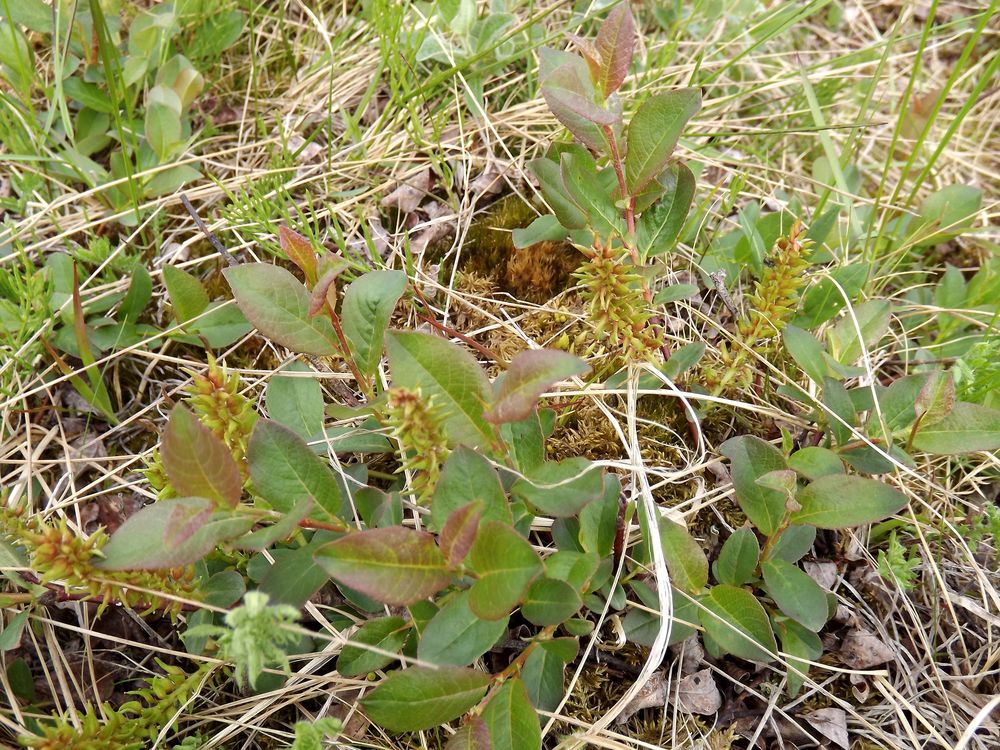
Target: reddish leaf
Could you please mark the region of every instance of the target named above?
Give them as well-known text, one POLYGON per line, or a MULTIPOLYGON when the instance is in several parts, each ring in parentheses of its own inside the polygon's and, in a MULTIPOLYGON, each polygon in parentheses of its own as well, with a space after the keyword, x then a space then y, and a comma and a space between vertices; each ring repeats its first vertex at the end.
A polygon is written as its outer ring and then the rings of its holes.
POLYGON ((336 301, 336 288, 335 283, 338 276, 345 270, 346 266, 341 265, 330 269, 323 276, 315 285, 312 290, 310 297, 310 303, 308 311, 308 317, 312 317, 320 313, 326 304, 335 305, 336 301))
POLYGON ((316 562, 338 581, 378 601, 393 605, 409 605, 435 594, 450 583, 451 577, 445 560, 431 534, 397 526, 352 533, 321 547, 315 554, 316 562))
POLYGON ((596 88, 607 97, 621 86, 627 74, 633 56, 635 41, 635 27, 633 17, 628 2, 623 2, 613 9, 601 27, 595 41, 595 47, 601 62, 600 75, 594 82, 596 88))
POLYGON ((499 423, 520 421, 529 417, 540 397, 552 384, 572 376, 586 374, 591 368, 583 360, 566 352, 542 349, 521 352, 513 359, 502 381, 498 395, 492 409, 485 415, 490 422, 499 423))
POLYGON ((573 114, 597 125, 611 125, 617 122, 617 115, 597 105, 589 98, 586 86, 580 77, 579 68, 568 65, 563 65, 555 70, 546 78, 542 88, 544 97, 551 110, 562 123, 572 130, 570 123, 574 121, 573 114))
POLYGON ((253 525, 253 519, 241 517, 231 512, 213 513, 213 507, 209 499, 191 497, 159 501, 142 509, 124 522, 101 550, 104 557, 95 566, 105 570, 148 570, 179 567, 196 562, 214 549, 218 543, 243 535, 253 525))
POLYGON ((474 542, 485 503, 481 500, 475 500, 461 507, 450 514, 440 533, 439 545, 449 565, 456 566, 464 560, 474 542))
POLYGON ((317 282, 317 257, 310 241, 302 235, 282 224, 279 228, 279 241, 281 249, 292 262, 302 270, 310 287, 317 282))
POLYGON ((235 507, 239 502, 242 489, 241 473, 227 446, 199 421, 195 415, 183 405, 179 404, 172 411, 162 438, 161 458, 169 480, 179 494, 208 498, 218 507, 235 507))
POLYGON ((447 743, 444 750, 492 750, 488 728, 483 720, 478 717, 474 717, 456 732, 447 743))

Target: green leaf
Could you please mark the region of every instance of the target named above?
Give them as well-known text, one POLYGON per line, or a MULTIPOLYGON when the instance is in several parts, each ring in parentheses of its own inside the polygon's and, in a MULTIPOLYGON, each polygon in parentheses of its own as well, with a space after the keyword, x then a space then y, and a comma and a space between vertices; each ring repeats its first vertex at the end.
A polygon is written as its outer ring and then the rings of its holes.
POLYGON ((152 296, 152 282, 149 272, 141 266, 136 266, 126 295, 119 307, 119 321, 123 323, 135 323, 147 306, 152 296))
POLYGON ((208 498, 218 506, 234 507, 239 503, 243 484, 240 470, 227 446, 210 430, 183 404, 178 404, 172 411, 163 435, 160 449, 162 462, 171 483, 179 494, 208 498))
POLYGON ((927 246, 941 243, 960 235, 971 227, 982 205, 983 193, 981 189, 966 185, 951 185, 940 189, 927 197, 922 204, 919 211, 920 220, 911 236, 918 240, 918 246, 927 246))
POLYGON ((646 211, 642 215, 637 226, 636 245, 642 258, 669 253, 674 249, 684 226, 695 193, 695 177, 686 165, 678 163, 668 167, 658 180, 665 186, 664 195, 646 211))
POLYGON ((742 586, 752 579, 756 570, 760 556, 760 546, 756 536, 750 528, 745 526, 736 530, 725 542, 712 566, 715 577, 719 582, 737 586, 742 586))
POLYGON ((779 559, 768 559, 761 563, 761 569, 764 581, 764 589, 784 613, 810 630, 818 632, 827 621, 827 601, 826 592, 806 573, 794 565, 779 559))
POLYGON ((907 497, 895 488, 873 479, 855 476, 830 475, 820 478, 798 492, 796 499, 801 508, 790 516, 793 523, 808 524, 821 528, 832 529, 847 528, 877 521, 900 510, 908 503, 907 497))
POLYGON ((316 562, 338 581, 378 601, 393 605, 408 605, 435 594, 452 581, 446 563, 431 534, 402 527, 389 527, 351 533, 319 548, 315 554, 316 562))
POLYGON ((799 316, 794 319, 795 325, 805 329, 813 329, 837 315, 846 306, 845 293, 848 300, 853 300, 860 292, 871 269, 870 264, 863 262, 858 262, 832 270, 829 277, 822 277, 806 291, 802 297, 799 316))
POLYGON ((542 513, 556 517, 567 517, 575 515, 586 505, 602 496, 604 492, 603 474, 586 459, 579 456, 564 461, 546 461, 514 484, 511 490, 513 495, 522 498, 542 513))
POLYGON ((566 238, 569 230, 563 226, 555 215, 548 214, 535 218, 526 228, 515 228, 512 232, 512 240, 515 248, 520 249, 545 241, 560 241, 566 238))
POLYGON ((785 529, 771 548, 768 559, 779 559, 790 563, 794 563, 801 559, 811 549, 817 534, 816 527, 808 525, 796 525, 792 524, 785 529))
POLYGON ((557 625, 576 614, 582 605, 581 595, 566 581, 550 578, 541 578, 532 584, 521 607, 521 614, 531 623, 541 626, 557 625))
POLYGON ((665 167, 687 122, 701 107, 701 93, 693 87, 664 92, 651 96, 638 108, 628 125, 627 134, 628 151, 625 160, 626 183, 631 195, 636 195, 648 182, 657 177, 665 167))
POLYGON ((632 59, 635 42, 635 29, 634 20, 628 3, 621 3, 614 8, 602 24, 593 45, 599 56, 600 67, 598 75, 593 82, 598 92, 605 98, 620 88, 627 74, 632 59))
POLYGON ((560 154, 560 172, 569 197, 586 215, 593 230, 604 235, 615 234, 621 235, 624 231, 624 224, 620 210, 616 205, 609 190, 604 189, 594 158, 584 149, 577 148, 572 150, 566 150, 560 154))
POLYGON ((825 415, 827 424, 837 444, 841 446, 845 445, 854 437, 851 427, 855 425, 857 414, 857 410, 849 392, 840 381, 826 376, 822 381, 823 387, 823 404, 833 413, 825 415))
POLYGON ((485 504, 482 500, 474 500, 451 513, 442 528, 439 538, 439 546, 449 565, 456 567, 465 559, 474 542, 482 516, 483 508, 485 504))
POLYGON ((823 646, 820 637, 815 633, 803 627, 794 621, 783 618, 775 618, 775 628, 781 643, 782 651, 789 655, 786 659, 789 667, 786 680, 787 694, 791 697, 796 696, 804 682, 805 676, 809 671, 809 665, 803 660, 816 661, 823 655, 823 646), (795 669, 804 674, 797 674, 795 669))
POLYGON ((767 652, 776 653, 777 645, 766 612, 754 596, 746 590, 726 584, 718 584, 699 600, 705 609, 699 611, 699 618, 707 634, 725 651, 735 656, 752 661, 769 662, 775 659, 767 652))
POLYGON ((787 465, 784 457, 778 449, 761 439, 751 436, 740 436, 726 441, 720 448, 720 452, 731 460, 731 473, 738 503, 751 522, 766 536, 774 535, 785 517, 787 497, 783 492, 763 487, 757 483, 757 479, 772 471, 787 469, 787 465))
MULTIPOLYGON (((96 112, 108 114, 114 112, 115 108, 107 92, 102 90, 97 84, 86 82, 80 76, 74 76, 63 80, 63 93, 70 99, 96 112)), ((4 45, 11 43, 9 37, 3 40, 4 45)))
POLYGON ((255 490, 277 510, 286 513, 302 503, 313 502, 316 508, 321 509, 331 518, 336 519, 341 511, 341 493, 335 475, 322 459, 318 457, 296 433, 272 420, 260 419, 255 426, 248 448, 248 463, 255 490))
POLYGON ((270 596, 272 603, 283 603, 299 609, 329 581, 329 575, 313 560, 313 553, 320 545, 315 538, 308 546, 295 549, 273 549, 270 553, 275 559, 274 564, 269 567, 259 583, 259 589, 270 596))
POLYGON ((160 162, 166 162, 182 142, 181 100, 173 90, 159 84, 152 88, 147 98, 147 104, 144 121, 144 132, 146 140, 160 162))
POLYGON ((584 375, 592 369, 577 356, 563 351, 548 349, 522 351, 514 357, 503 376, 498 393, 489 411, 484 415, 487 420, 496 423, 516 422, 528 418, 536 406, 540 397, 554 384, 576 375, 584 375))
MULTIPOLYGON (((660 305, 667 304, 691 297, 699 291, 699 286, 692 284, 671 284, 660 290, 654 297, 653 302, 656 305, 660 305)), ((702 353, 706 345, 699 343, 685 344, 681 349, 686 349, 690 347, 701 347, 702 353)), ((675 354, 671 354, 671 360, 674 358, 675 354)))
POLYGON ((223 273, 231 287, 239 308, 250 322, 265 336, 293 351, 329 357, 337 353, 336 335, 329 319, 321 316, 309 317, 310 296, 304 286, 287 270, 273 265, 259 263, 229 267, 223 273))
POLYGON ((406 275, 400 271, 372 271, 358 278, 345 290, 341 315, 342 326, 356 364, 361 372, 370 377, 376 374, 382 355, 385 334, 393 311, 407 284, 406 275))
POLYGON ((549 578, 567 582, 576 591, 582 593, 588 590, 589 584, 597 570, 600 563, 600 559, 597 554, 590 552, 579 552, 568 550, 560 550, 545 558, 544 562, 546 574, 549 578))
POLYGON ((876 385, 876 390, 879 406, 878 410, 872 409, 867 428, 868 433, 874 435, 882 435, 882 428, 879 418, 879 414, 890 434, 907 434, 917 415, 915 407, 920 394, 927 382, 929 375, 925 373, 901 377, 895 380, 886 389, 876 385))
POLYGON ((420 389, 424 398, 433 399, 436 409, 440 410, 444 429, 450 442, 476 448, 491 446, 495 439, 494 429, 483 417, 484 405, 490 398, 490 385, 483 370, 468 352, 442 338, 419 332, 389 331, 386 336, 393 385, 411 389, 420 389))
POLYGON ((500 428, 500 432, 508 451, 508 456, 513 462, 513 467, 522 473, 531 471, 543 462, 545 453, 544 442, 545 438, 539 414, 536 410, 526 419, 511 423, 504 423, 500 428))
POLYGON ((198 316, 208 307, 210 300, 209 295, 200 281, 194 276, 172 265, 168 265, 163 268, 163 277, 173 310, 175 320, 179 323, 184 323, 198 316))
POLYGON ((528 167, 538 180, 542 195, 548 205, 553 211, 560 225, 570 230, 577 229, 583 229, 587 223, 587 217, 573 201, 564 185, 559 163, 551 159, 542 157, 528 162, 528 167))
POLYGON ((506 681, 492 697, 482 713, 482 718, 488 728, 491 750, 541 750, 541 735, 538 715, 531 703, 525 686, 520 678, 516 677, 506 681))
POLYGON ((691 594, 699 593, 708 581, 709 566, 707 558, 702 548, 684 527, 665 518, 660 519, 660 536, 663 550, 671 577, 672 584, 691 594))
POLYGON ((520 675, 532 704, 541 710, 554 711, 564 695, 564 673, 566 665, 575 659, 579 649, 579 644, 576 638, 563 637, 539 642, 537 647, 531 652, 525 662, 520 675))
POLYGON ((20 645, 21 636, 30 614, 30 609, 24 609, 11 617, 0 632, 0 653, 12 650, 16 648, 20 645))
POLYGON ((829 449, 817 446, 810 446, 801 449, 792 454, 788 460, 789 467, 805 478, 811 480, 830 475, 841 475, 845 473, 843 463, 838 455, 829 449))
POLYGON ((496 520, 511 524, 513 518, 496 470, 487 458, 464 446, 453 451, 447 458, 433 496, 431 506, 431 519, 434 529, 442 530, 450 516, 459 509, 476 500, 483 502, 481 521, 496 520))
POLYGON ((265 405, 270 418, 288 428, 305 440, 310 440, 321 434, 323 430, 325 404, 320 384, 312 374, 312 369, 302 363, 292 362, 284 367, 279 373, 269 379, 265 393, 265 405), (298 373, 309 377, 295 376, 289 373, 298 373))
POLYGON ((105 570, 149 570, 180 567, 198 561, 214 549, 216 545, 242 535, 253 525, 254 519, 240 516, 232 512, 213 513, 212 501, 199 497, 189 497, 158 501, 142 509, 128 518, 101 549, 104 558, 94 563, 95 567, 105 570))
POLYGON ((528 541, 509 525, 496 521, 490 521, 483 524, 467 559, 467 566, 479 576, 470 590, 470 607, 482 619, 494 620, 506 617, 513 608, 520 604, 531 583, 543 572, 543 566, 538 556, 528 541))
POLYGON ((808 332, 791 325, 787 325, 782 334, 785 347, 796 363, 814 382, 821 383, 831 372, 823 357, 824 350, 821 344, 808 332))
POLYGON ((246 583, 242 574, 236 570, 231 569, 221 571, 209 577, 202 585, 200 590, 201 600, 204 604, 214 607, 227 608, 232 606, 242 598, 246 592, 246 583))
POLYGON ((857 306, 853 310, 853 315, 849 313, 840 318, 827 335, 828 345, 831 356, 842 365, 851 365, 859 359, 864 351, 870 352, 879 342, 889 329, 891 309, 891 304, 888 300, 874 299, 857 306), (861 334, 860 340, 858 334, 859 329, 861 334))
POLYGON ((580 529, 579 534, 579 543, 584 551, 596 553, 599 557, 604 558, 611 554, 617 530, 621 496, 621 482, 615 475, 609 473, 604 475, 602 496, 584 507, 579 516, 580 529))
POLYGON ((485 694, 491 677, 482 672, 460 667, 430 668, 412 667, 389 674, 362 702, 363 711, 373 722, 392 732, 410 732, 430 729, 455 719, 476 705, 485 694))
POLYGON ((920 425, 912 444, 915 449, 938 455, 954 455, 982 451, 992 451, 1000 449, 1000 410, 976 404, 964 402, 956 402, 948 415, 928 426, 920 425))
POLYGON ((496 620, 480 619, 470 608, 468 590, 456 595, 445 604, 429 622, 420 640, 417 655, 421 661, 439 665, 467 666, 484 654, 506 634, 509 615, 496 620))

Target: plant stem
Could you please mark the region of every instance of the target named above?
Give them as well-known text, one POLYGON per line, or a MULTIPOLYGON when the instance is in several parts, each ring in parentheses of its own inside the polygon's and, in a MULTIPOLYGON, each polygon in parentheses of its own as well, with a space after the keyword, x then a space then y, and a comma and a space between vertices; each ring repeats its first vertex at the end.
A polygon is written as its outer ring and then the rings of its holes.
MULTIPOLYGON (((628 235, 633 236, 635 232, 635 197, 629 195, 626 184, 620 155, 614 135, 610 126, 606 125, 603 128, 604 134, 608 142, 611 156, 611 161, 617 177, 621 194, 623 200, 629 196, 629 202, 625 210, 625 217, 628 235)), ((639 265, 638 254, 634 247, 629 247, 634 264, 639 265)))

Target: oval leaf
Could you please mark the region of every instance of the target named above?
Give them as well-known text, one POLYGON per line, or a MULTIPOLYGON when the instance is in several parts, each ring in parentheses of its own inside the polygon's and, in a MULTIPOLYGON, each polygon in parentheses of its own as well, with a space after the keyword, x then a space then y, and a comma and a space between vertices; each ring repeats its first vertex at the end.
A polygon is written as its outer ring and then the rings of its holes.
POLYGON ((828 613, 826 592, 808 575, 796 566, 779 559, 770 559, 762 562, 761 567, 766 591, 784 613, 813 632, 818 632, 826 622, 828 613))
POLYGON ((587 460, 581 457, 575 457, 561 461, 546 461, 512 486, 512 494, 522 498, 543 513, 557 517, 569 517, 577 514, 587 505, 604 494, 603 474, 587 460))
POLYGON ((753 661, 768 662, 774 659, 768 652, 774 653, 777 649, 775 638, 765 610, 753 595, 744 589, 726 584, 721 584, 712 588, 700 601, 705 609, 699 611, 699 617, 708 635, 727 652, 735 656, 753 661))
POLYGON ((412 389, 420 389, 424 398, 431 398, 443 417, 443 425, 450 442, 454 444, 462 443, 472 447, 485 447, 491 445, 495 438, 493 429, 483 416, 484 405, 489 399, 490 385, 483 370, 468 352, 442 338, 419 332, 389 331, 386 336, 390 367, 394 385, 412 389))
POLYGON ((249 469, 255 488, 276 510, 286 513, 302 503, 312 502, 329 517, 337 518, 341 511, 341 492, 333 472, 308 446, 301 437, 289 429, 272 420, 260 419, 254 429, 248 448, 249 469))
POLYGON ((485 619, 495 620, 504 617, 521 602, 531 582, 542 573, 543 567, 541 561, 528 541, 509 525, 496 521, 484 523, 467 558, 467 565, 479 576, 470 590, 470 606, 477 615, 485 619))
POLYGON ((701 109, 701 92, 694 88, 685 88, 661 93, 650 97, 637 110, 628 125, 627 136, 628 149, 625 160, 626 183, 631 195, 635 195, 664 169, 688 120, 701 109))
POLYGON ((431 534, 402 527, 391 527, 352 533, 323 546, 316 551, 315 559, 334 579, 380 602, 395 605, 408 605, 435 594, 450 583, 451 577, 444 559, 431 534))
POLYGON ((913 442, 914 448, 930 453, 942 455, 951 455, 982 451, 991 451, 1000 449, 1000 410, 965 402, 955 402, 949 413, 931 424, 919 428, 913 442))
POLYGON ((665 186, 665 194, 641 215, 637 228, 636 245, 643 258, 670 252, 674 249, 689 212, 695 190, 695 178, 690 169, 685 164, 674 164, 659 179, 665 186))
POLYGON ((791 521, 797 524, 807 524, 821 528, 832 529, 846 528, 877 521, 897 512, 907 504, 907 497, 899 491, 882 482, 869 478, 854 476, 829 475, 816 480, 798 492, 796 499, 801 508, 792 514, 791 521))
POLYGON ((490 682, 490 675, 467 668, 455 667, 435 669, 420 667, 413 667, 390 674, 361 703, 368 718, 385 729, 395 732, 409 732, 430 729, 459 717, 475 705, 483 697, 490 682))
POLYGON ((521 609, 521 614, 531 623, 541 626, 558 625, 576 614, 582 604, 580 594, 567 582, 550 578, 544 578, 534 582, 529 589, 521 609))
POLYGON ((735 531, 724 543, 717 559, 713 564, 713 571, 718 582, 736 586, 742 586, 752 578, 757 567, 761 550, 758 540, 751 528, 743 527, 735 531))
POLYGON ((497 397, 485 418, 494 423, 514 422, 525 419, 531 414, 542 394, 555 383, 573 376, 587 374, 591 368, 580 358, 567 352, 542 349, 522 352, 515 356, 503 377, 497 397))
POLYGON ((373 619, 364 624, 351 638, 350 642, 342 650, 337 661, 337 670, 343 677, 352 677, 366 674, 382 668, 396 659, 390 656, 363 647, 372 646, 385 652, 396 653, 402 648, 409 634, 409 628, 403 617, 392 616, 373 619))
POLYGON ((488 728, 480 717, 472 717, 470 721, 460 728, 449 740, 444 750, 491 750, 488 728))
POLYGON ((481 619, 469 607, 469 592, 465 591, 455 596, 442 607, 427 625, 419 644, 417 654, 422 661, 440 665, 465 666, 470 664, 489 650, 507 631, 508 616, 494 621, 481 619))
POLYGON ((101 549, 104 559, 95 563, 95 567, 106 570, 148 570, 181 567, 198 561, 214 549, 217 544, 242 535, 253 525, 253 520, 238 516, 231 512, 213 513, 213 504, 205 498, 194 497, 162 500, 144 508, 128 518, 101 549))
POLYGON ((660 536, 672 583, 680 589, 691 594, 697 594, 708 582, 708 560, 703 550, 684 527, 667 519, 660 519, 660 536))
POLYGON ((224 275, 229 283, 240 309, 249 321, 265 336, 293 351, 324 356, 335 355, 339 349, 333 326, 328 318, 320 316, 309 317, 310 296, 306 289, 289 271, 273 265, 258 263, 231 267, 224 270, 224 275))
POLYGON ((488 728, 492 750, 541 750, 541 736, 538 716, 530 701, 524 684, 520 678, 514 678, 505 682, 490 700, 483 712, 482 717, 488 728))
POLYGON ((767 536, 773 535, 780 526, 785 515, 787 495, 783 492, 758 485, 757 479, 773 471, 787 469, 785 458, 777 448, 758 438, 751 436, 740 436, 726 441, 720 448, 720 452, 731 460, 731 473, 737 501, 752 523, 767 536))
POLYGON ((239 502, 242 489, 242 479, 239 467, 233 458, 229 448, 184 405, 178 404, 172 411, 163 436, 160 450, 162 462, 171 483, 179 494, 208 498, 221 507, 235 507, 239 502))
POLYGON ((594 43, 600 62, 599 74, 594 82, 595 87, 605 98, 618 89, 626 77, 633 54, 635 42, 635 31, 634 20, 628 3, 621 3, 611 11, 601 26, 594 43))
POLYGON ((342 304, 341 323, 356 364, 361 372, 370 377, 376 373, 382 356, 385 334, 393 311, 407 284, 407 278, 403 272, 379 270, 364 274, 347 287, 342 304))

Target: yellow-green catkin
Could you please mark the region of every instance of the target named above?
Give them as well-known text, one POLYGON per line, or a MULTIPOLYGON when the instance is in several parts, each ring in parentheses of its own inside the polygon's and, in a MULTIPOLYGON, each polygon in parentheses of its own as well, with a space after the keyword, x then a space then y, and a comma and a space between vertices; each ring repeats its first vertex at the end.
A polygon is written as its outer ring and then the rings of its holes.
POLYGON ((745 300, 745 315, 738 321, 732 341, 720 345, 717 361, 702 371, 702 384, 714 395, 724 395, 748 386, 753 376, 753 368, 747 365, 752 351, 758 356, 772 350, 781 332, 792 317, 798 303, 799 293, 805 282, 805 272, 809 265, 808 256, 810 244, 804 237, 804 229, 799 222, 794 222, 787 235, 777 240, 753 292, 745 300))
POLYGON ((383 419, 400 446, 402 461, 401 471, 409 471, 411 475, 411 492, 421 504, 430 497, 439 480, 442 466, 448 454, 447 443, 431 399, 424 399, 419 389, 391 388, 387 394, 387 401, 383 419))
POLYGON ((77 722, 66 716, 55 717, 54 723, 43 726, 41 735, 21 737, 21 745, 36 750, 100 750, 150 747, 167 723, 175 720, 176 711, 194 694, 211 665, 206 664, 191 673, 156 660, 164 674, 149 679, 149 687, 132 692, 136 699, 127 702, 116 710, 107 702, 99 709, 92 704, 77 714, 77 722))
POLYGON ((624 250, 597 240, 592 248, 578 247, 587 259, 573 275, 581 285, 583 298, 588 307, 588 316, 592 324, 596 345, 616 348, 625 362, 649 359, 658 349, 649 323, 652 313, 645 299, 642 277, 634 271, 624 250))
POLYGON ((99 613, 114 601, 145 613, 160 609, 175 615, 180 611, 181 599, 195 600, 199 598, 194 585, 195 574, 193 566, 151 571, 115 571, 100 569, 95 564, 101 560, 100 550, 109 539, 102 529, 88 536, 81 535, 70 528, 65 519, 53 524, 47 524, 21 506, 17 508, 0 507, 0 524, 28 553, 29 567, 38 578, 40 583, 58 586, 66 595, 83 597, 100 602, 99 613))

